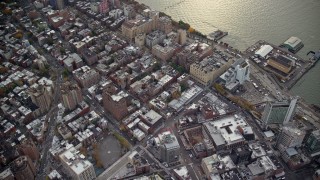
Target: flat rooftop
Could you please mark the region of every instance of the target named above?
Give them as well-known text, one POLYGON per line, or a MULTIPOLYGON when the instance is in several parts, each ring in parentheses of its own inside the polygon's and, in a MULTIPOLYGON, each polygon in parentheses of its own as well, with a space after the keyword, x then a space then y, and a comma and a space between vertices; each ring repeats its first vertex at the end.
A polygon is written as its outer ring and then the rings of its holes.
POLYGON ((232 115, 234 116, 229 116, 221 119, 204 123, 205 128, 206 127, 209 132, 211 137, 214 141, 217 146, 222 145, 228 145, 239 142, 244 140, 244 139, 243 135, 239 132, 238 127, 244 127, 248 126, 244 119, 241 117, 237 115, 232 115))

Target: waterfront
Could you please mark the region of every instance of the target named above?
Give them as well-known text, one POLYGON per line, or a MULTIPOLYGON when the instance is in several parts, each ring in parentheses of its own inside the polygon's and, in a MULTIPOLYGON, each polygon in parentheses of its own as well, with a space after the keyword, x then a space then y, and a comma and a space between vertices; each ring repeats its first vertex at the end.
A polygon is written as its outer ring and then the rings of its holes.
MULTIPOLYGON (((137 0, 157 10, 162 11, 169 15, 176 20, 182 20, 189 23, 193 27, 202 32, 207 34, 219 28, 224 31, 228 31, 230 34, 221 40, 226 42, 242 51, 259 40, 262 39, 274 44, 280 44, 292 35, 301 38, 305 46, 298 54, 300 56, 304 58, 309 50, 318 50, 320 47, 320 36, 318 32, 320 28, 320 22, 318 18, 320 15, 320 1, 314 0, 307 0, 303 1, 297 0, 278 0, 280 1, 264 0, 259 1, 251 0, 235 0, 231 1, 213 0, 201 0, 197 1, 189 0, 137 0)), ((320 83, 319 79, 320 75, 320 62, 317 65, 301 78, 291 91, 295 94, 300 96, 310 103, 320 104, 320 83)))

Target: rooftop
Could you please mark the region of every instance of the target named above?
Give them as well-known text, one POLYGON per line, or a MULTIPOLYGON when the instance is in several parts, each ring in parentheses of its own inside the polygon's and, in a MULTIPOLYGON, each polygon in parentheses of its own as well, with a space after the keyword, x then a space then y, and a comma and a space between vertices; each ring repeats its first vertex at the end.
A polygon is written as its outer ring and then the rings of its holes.
POLYGON ((89 162, 90 161, 84 159, 85 157, 84 155, 80 154, 80 152, 73 147, 72 147, 64 152, 59 156, 62 161, 67 164, 74 173, 79 174, 80 174, 91 166, 93 165, 89 162))
POLYGON ((234 116, 229 116, 221 119, 205 123, 204 122, 204 126, 208 129, 211 137, 214 141, 217 146, 222 145, 228 145, 239 142, 244 140, 244 139, 243 135, 239 132, 238 128, 239 126, 244 127, 248 126, 247 125, 247 124, 243 118, 237 115, 232 115, 234 116))
POLYGON ((284 42, 284 44, 288 45, 293 48, 294 48, 300 44, 302 42, 301 39, 300 39, 296 37, 290 37, 289 39, 284 42))

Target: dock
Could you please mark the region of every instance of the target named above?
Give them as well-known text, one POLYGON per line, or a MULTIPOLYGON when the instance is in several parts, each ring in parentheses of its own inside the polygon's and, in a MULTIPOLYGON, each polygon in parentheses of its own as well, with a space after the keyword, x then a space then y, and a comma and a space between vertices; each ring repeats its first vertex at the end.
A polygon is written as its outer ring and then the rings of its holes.
POLYGON ((275 45, 262 40, 260 40, 246 50, 245 53, 248 57, 253 57, 253 55, 256 59, 255 53, 264 45, 268 45, 272 47, 272 51, 268 52, 264 60, 264 64, 265 63, 267 59, 275 53, 279 55, 284 56, 295 61, 295 64, 291 67, 293 68, 290 72, 285 80, 281 80, 279 77, 279 74, 275 73, 266 66, 263 66, 263 61, 258 63, 255 60, 254 62, 267 71, 271 74, 277 76, 278 78, 274 78, 277 83, 283 89, 285 89, 290 90, 303 76, 306 73, 314 66, 317 61, 311 60, 306 60, 296 55, 288 50, 275 45))

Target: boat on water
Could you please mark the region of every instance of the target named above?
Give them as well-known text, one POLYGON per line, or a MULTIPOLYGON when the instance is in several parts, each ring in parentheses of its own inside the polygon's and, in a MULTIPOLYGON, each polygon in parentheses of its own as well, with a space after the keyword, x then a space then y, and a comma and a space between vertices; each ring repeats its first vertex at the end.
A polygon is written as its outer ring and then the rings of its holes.
POLYGON ((318 52, 311 51, 310 50, 307 54, 308 57, 310 54, 312 55, 310 59, 316 61, 320 60, 320 50, 316 51, 318 52))
POLYGON ((316 112, 320 112, 320 106, 315 104, 311 104, 311 106, 316 112))
POLYGON ((221 39, 227 35, 228 35, 228 32, 226 32, 219 30, 217 30, 211 33, 206 37, 209 39, 216 40, 220 40, 221 39))

